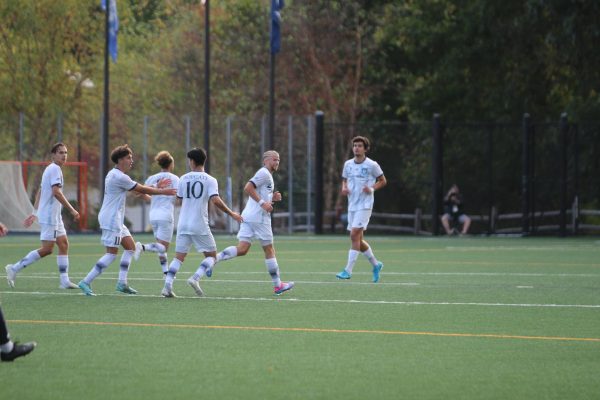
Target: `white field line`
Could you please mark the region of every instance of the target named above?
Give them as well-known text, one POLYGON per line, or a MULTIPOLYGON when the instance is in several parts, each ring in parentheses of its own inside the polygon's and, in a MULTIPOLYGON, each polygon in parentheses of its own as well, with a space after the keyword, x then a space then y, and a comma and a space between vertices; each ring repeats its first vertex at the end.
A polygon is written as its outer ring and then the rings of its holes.
MULTIPOLYGON (((529 308, 569 308, 592 309, 600 309, 600 304, 552 304, 530 303, 494 303, 472 302, 435 302, 413 301, 394 301, 372 300, 334 299, 301 299, 290 297, 294 293, 289 293, 288 297, 243 297, 221 296, 204 296, 200 298, 196 296, 184 296, 178 295, 177 299, 217 300, 218 301, 245 301, 268 302, 279 301, 288 302, 311 303, 352 304, 385 305, 428 306, 465 306, 488 307, 506 307, 529 308)), ((0 291, 0 294, 5 295, 54 296, 83 296, 83 294, 73 290, 58 292, 44 292, 38 291, 30 292, 16 291, 0 291)), ((126 295, 118 293, 100 294, 98 292, 96 297, 110 296, 111 297, 117 296, 125 298, 164 298, 160 295, 146 295, 142 294, 132 295, 126 295)), ((174 299, 165 299, 165 301, 178 301, 174 299)))
MULTIPOLYGON (((254 283, 261 284, 270 283, 267 275, 265 279, 259 280, 235 279, 223 279, 203 278, 202 282, 214 282, 237 283, 245 284, 248 283, 254 283)), ((58 274, 43 274, 39 273, 37 274, 18 276, 16 281, 18 286, 19 279, 32 279, 49 280, 54 279, 59 280, 58 274)), ((164 282, 164 278, 156 276, 158 274, 146 274, 155 276, 155 277, 142 277, 142 273, 135 274, 129 273, 129 277, 131 281, 147 281, 164 282)), ((421 284, 414 282, 380 282, 376 285, 397 286, 418 286, 421 284)), ((338 279, 333 278, 332 281, 302 281, 296 280, 293 282, 304 284, 313 284, 317 285, 322 284, 340 284, 338 279)), ((117 272, 113 273, 105 273, 95 280, 115 280, 118 274, 117 272)), ((351 285, 374 285, 370 282, 344 282, 344 284, 351 285)), ((71 279, 73 282, 77 282, 85 276, 76 277, 76 275, 71 275, 71 279)), ((266 271, 261 274, 266 276, 266 271)), ((192 273, 190 272, 185 277, 192 273)))
MULTIPOLYGON (((565 273, 514 273, 492 272, 393 272, 384 269, 381 276, 476 276, 505 276, 528 277, 593 277, 600 278, 600 273, 594 274, 587 273, 583 274, 565 273)), ((227 271, 215 270, 215 275, 267 275, 267 271, 227 271)), ((328 275, 334 277, 337 271, 282 271, 287 275, 328 275)), ((40 272, 33 272, 26 275, 18 275, 17 279, 28 276, 30 277, 37 276, 41 277, 46 276, 58 278, 58 273, 40 272)), ((133 270, 129 272, 129 276, 147 275, 158 276, 161 272, 149 272, 147 271, 141 272, 133 270)), ((353 272, 353 276, 371 276, 372 272, 353 272)), ((117 270, 113 271, 108 271, 103 273, 104 276, 113 276, 118 274, 117 270)), ((193 273, 190 269, 189 273, 193 273)))
POLYGON ((446 246, 444 250, 455 251, 462 251, 469 252, 473 251, 477 252, 484 251, 542 251, 546 252, 551 251, 579 251, 583 249, 596 250, 599 248, 594 245, 578 245, 572 246, 556 245, 554 246, 463 246, 446 246))

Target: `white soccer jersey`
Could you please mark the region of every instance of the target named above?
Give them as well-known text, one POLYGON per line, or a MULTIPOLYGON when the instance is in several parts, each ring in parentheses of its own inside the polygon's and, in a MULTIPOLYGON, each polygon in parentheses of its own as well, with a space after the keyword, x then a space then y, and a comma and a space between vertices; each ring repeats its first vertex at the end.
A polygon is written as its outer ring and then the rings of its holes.
MULTIPOLYGON (((272 200, 274 189, 274 181, 271 172, 265 167, 263 167, 256 172, 256 174, 249 180, 255 187, 260 198, 266 202, 271 202, 272 200)), ((267 224, 271 225, 271 215, 267 212, 253 199, 249 197, 242 214, 242 216, 245 222, 251 222, 267 224)))
POLYGON ((63 186, 63 175, 60 166, 54 163, 50 163, 45 169, 43 173, 40 188, 40 196, 38 206, 38 212, 37 217, 39 223, 56 226, 60 224, 62 220, 61 212, 62 208, 62 204, 53 196, 53 186, 58 185, 61 189, 63 186))
POLYGON ((218 195, 218 184, 215 178, 204 172, 198 172, 192 171, 182 176, 179 181, 177 196, 182 199, 182 205, 180 211, 177 230, 177 234, 204 235, 210 234, 210 230, 208 214, 208 203, 211 197, 218 195))
POLYGON ((374 194, 362 192, 365 186, 372 187, 375 183, 377 178, 384 174, 378 163, 367 157, 362 163, 356 163, 353 158, 345 162, 342 177, 347 180, 347 186, 350 191, 348 198, 348 211, 354 211, 372 209, 374 202, 374 194))
POLYGON ((116 231, 120 231, 123 225, 125 216, 125 205, 127 192, 135 188, 137 182, 133 181, 129 176, 117 168, 113 168, 107 175, 105 181, 105 189, 103 201, 100 211, 98 215, 98 219, 101 229, 116 231))
MULTIPOLYGON (((153 195, 151 199, 151 205, 149 215, 149 221, 165 221, 174 222, 174 212, 175 196, 159 195, 153 195)), ((169 188, 178 188, 179 177, 169 172, 161 172, 151 176, 146 180, 145 185, 155 187, 160 179, 170 179, 171 181, 169 188)))

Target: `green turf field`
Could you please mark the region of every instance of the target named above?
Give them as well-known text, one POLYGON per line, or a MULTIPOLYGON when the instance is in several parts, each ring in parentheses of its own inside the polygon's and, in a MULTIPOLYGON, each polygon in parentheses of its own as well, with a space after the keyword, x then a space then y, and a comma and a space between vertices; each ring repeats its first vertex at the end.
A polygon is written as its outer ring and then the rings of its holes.
MULTIPOLYGON (((128 297, 114 292, 118 268, 117 260, 92 286, 98 297, 85 297, 78 291, 60 291, 55 256, 50 256, 25 269, 17 278, 14 290, 7 286, 1 269, 0 296, 13 338, 38 341, 38 348, 30 355, 10 363, 0 363, 0 399, 373 399, 600 399, 600 242, 595 238, 574 239, 538 238, 452 238, 368 237, 377 257, 386 264, 379 283, 371 283, 371 268, 361 255, 350 281, 337 281, 334 276, 345 264, 350 241, 344 236, 304 237, 275 237, 282 279, 296 281, 296 289, 279 297, 274 297, 260 247, 251 248, 249 255, 218 264, 212 278, 201 281, 207 297, 198 299, 185 282, 202 258, 193 253, 182 267, 174 286, 178 299, 161 298, 162 274, 154 254, 145 254, 131 266, 130 283, 141 294, 128 297)), ((98 235, 71 236, 70 275, 78 283, 103 252, 98 235)), ((0 240, 1 264, 13 262, 38 245, 37 236, 12 235, 0 240)), ((216 237, 220 249, 237 241, 232 237, 216 237)), ((148 242, 149 235, 136 237, 148 242)))

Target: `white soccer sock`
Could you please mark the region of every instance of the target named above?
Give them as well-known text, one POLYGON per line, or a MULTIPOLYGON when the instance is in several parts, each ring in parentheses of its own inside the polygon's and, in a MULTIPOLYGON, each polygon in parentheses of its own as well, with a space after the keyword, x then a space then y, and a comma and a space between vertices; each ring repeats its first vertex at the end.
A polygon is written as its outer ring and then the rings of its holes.
POLYGON ((168 256, 166 252, 161 252, 158 254, 159 258, 159 262, 161 266, 162 270, 162 271, 165 275, 168 271, 168 266, 167 262, 168 260, 168 256))
POLYGON ((348 261, 346 266, 345 269, 349 274, 352 274, 352 270, 360 252, 356 250, 350 249, 348 255, 348 261))
POLYGON ((128 271, 134 252, 133 250, 125 250, 122 255, 120 262, 120 268, 119 273, 118 282, 121 283, 127 284, 128 271))
POLYGON ((370 247, 365 251, 361 253, 367 258, 367 259, 371 264, 371 265, 375 266, 378 264, 378 260, 375 257, 373 253, 371 248, 370 247))
POLYGON ((69 260, 68 255, 58 255, 57 258, 57 263, 59 271, 61 283, 63 283, 69 281, 68 272, 69 264, 69 260))
POLYGON ((175 278, 175 276, 179 270, 182 264, 180 260, 176 258, 174 258, 171 262, 168 268, 168 271, 165 280, 165 286, 167 286, 171 287, 175 278))
POLYGON ((279 271, 279 267, 276 258, 272 258, 270 259, 265 259, 265 263, 269 274, 270 274, 273 284, 274 287, 279 287, 281 284, 280 276, 279 271))
POLYGON ((93 268, 83 280, 83 281, 89 285, 94 279, 102 273, 104 269, 105 269, 113 262, 117 255, 109 253, 105 253, 97 262, 93 268))
POLYGON ((164 245, 160 243, 151 243, 147 244, 143 245, 145 251, 157 253, 163 253, 167 250, 166 249, 164 245))
POLYGON ((202 262, 196 271, 192 278, 197 281, 201 279, 205 274, 206 270, 210 268, 214 265, 216 261, 214 257, 206 257, 202 262))
POLYGON ((237 247, 235 246, 229 246, 218 254, 216 259, 216 263, 217 262, 228 260, 237 256, 237 247))
POLYGON ((27 266, 41 259, 41 257, 37 250, 33 250, 30 252, 23 258, 12 266, 12 269, 16 272, 20 271, 21 270, 27 266))

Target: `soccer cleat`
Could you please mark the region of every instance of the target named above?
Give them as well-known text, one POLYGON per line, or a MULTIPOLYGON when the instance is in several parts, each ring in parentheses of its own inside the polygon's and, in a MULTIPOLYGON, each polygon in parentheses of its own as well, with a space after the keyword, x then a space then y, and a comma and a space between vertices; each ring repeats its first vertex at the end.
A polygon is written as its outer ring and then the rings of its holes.
POLYGON ((200 286, 198 281, 194 280, 193 278, 189 278, 187 281, 189 285, 193 288, 197 295, 201 297, 202 295, 203 297, 204 293, 200 286))
POLYGON ((276 295, 280 295, 286 291, 291 290, 295 285, 295 283, 293 282, 281 282, 280 286, 276 287, 274 287, 274 294, 276 295))
POLYGON ((15 281, 17 273, 12 269, 12 264, 7 264, 5 267, 7 282, 10 287, 13 288, 15 287, 15 281))
POLYGON ((35 342, 29 342, 21 344, 18 342, 14 342, 13 348, 11 352, 5 353, 4 352, 0 353, 0 359, 4 362, 11 362, 15 359, 26 355, 33 351, 38 344, 35 342))
POLYGON ((379 262, 378 263, 378 264, 374 266, 373 266, 372 270, 373 274, 373 282, 376 283, 379 281, 379 276, 380 272, 383 268, 383 263, 379 262))
POLYGON ((135 244, 135 248, 133 256, 136 261, 139 259, 140 255, 143 250, 143 246, 140 242, 136 242, 135 244))
POLYGON ((77 289, 79 286, 70 281, 61 282, 61 283, 59 287, 61 289, 77 289))
POLYGON ((162 289, 161 294, 162 296, 168 298, 175 298, 177 297, 173 291, 172 288, 167 288, 166 286, 162 289))
POLYGON ((138 293, 137 290, 136 290, 132 288, 127 284, 119 282, 118 282, 116 286, 116 291, 126 294, 129 294, 134 295, 138 293))
POLYGON ((78 286, 83 292, 86 296, 95 296, 95 294, 92 290, 91 286, 82 280, 78 284, 78 286))
POLYGON ((336 274, 336 277, 339 279, 351 279, 351 275, 352 274, 348 273, 345 269, 340 272, 341 273, 336 274))

